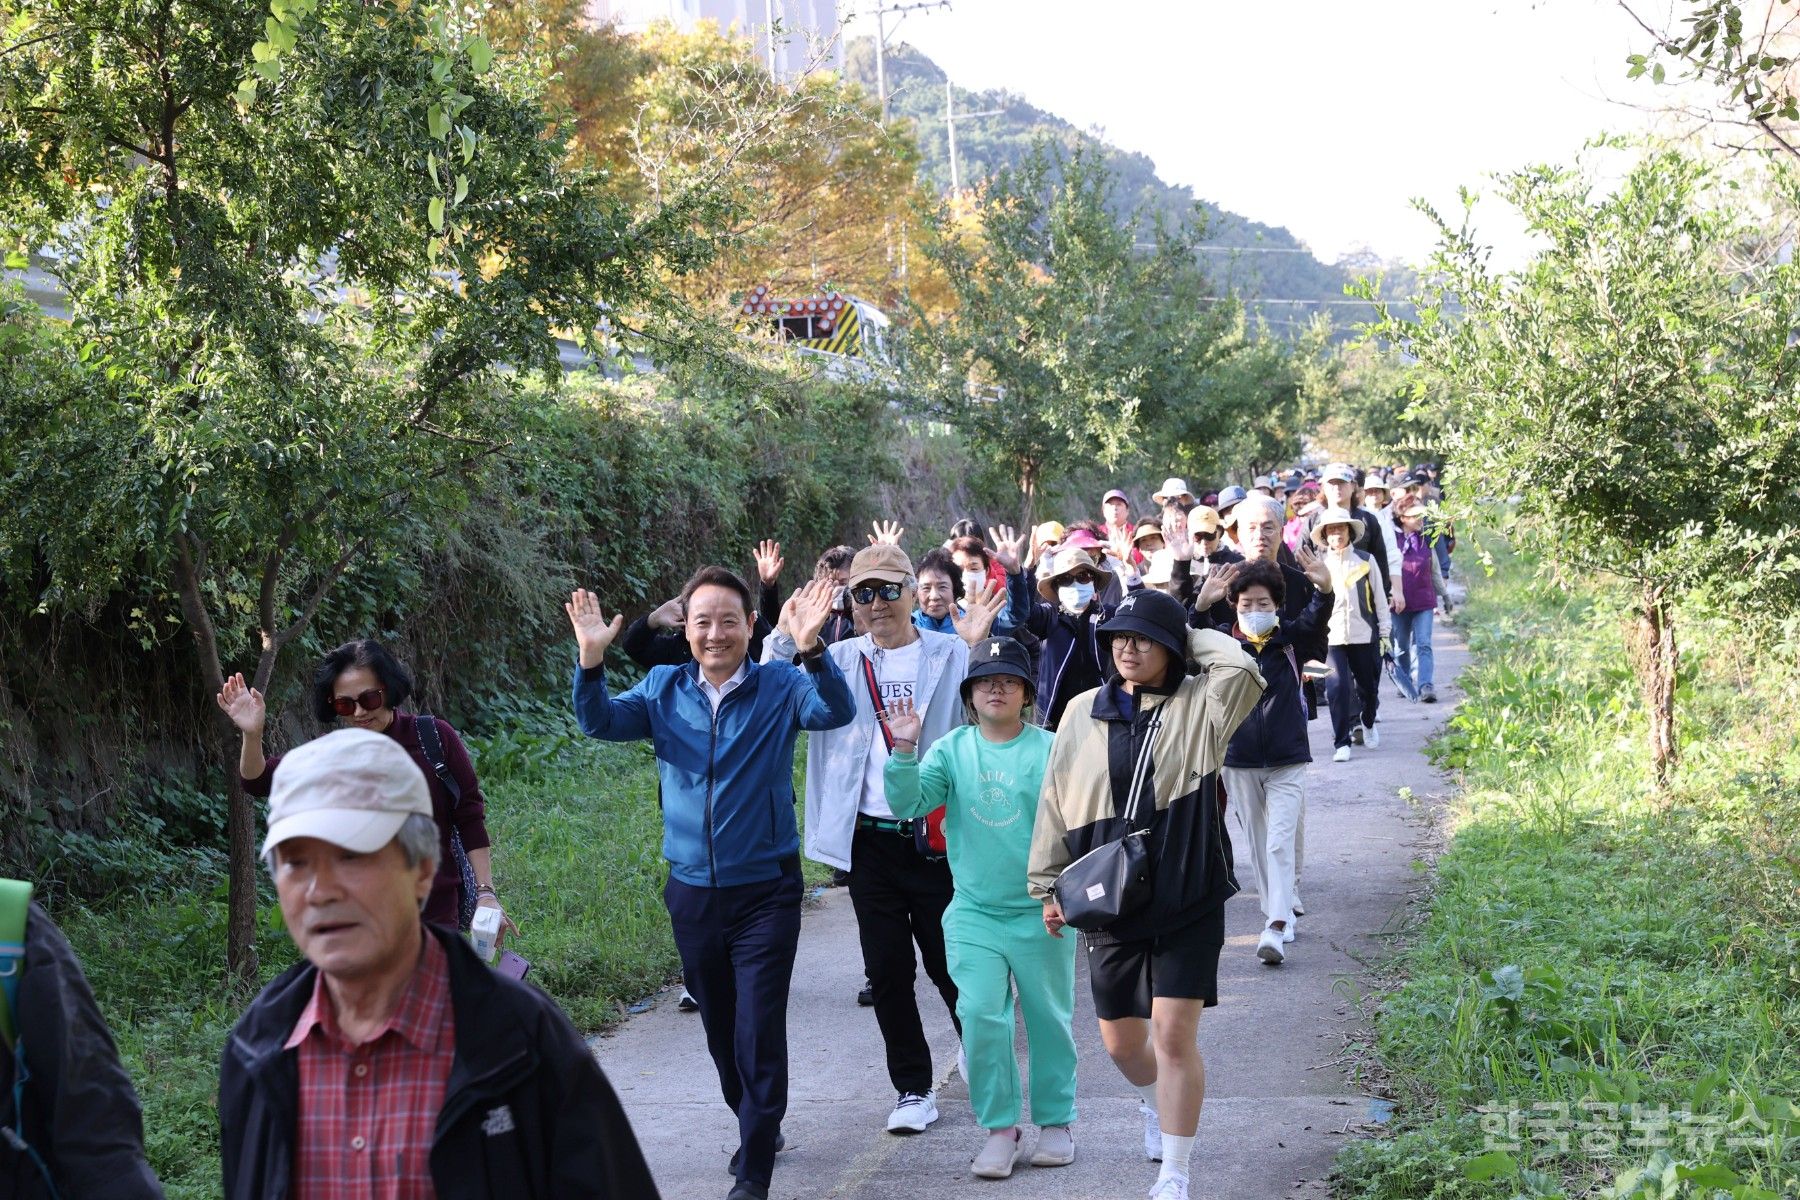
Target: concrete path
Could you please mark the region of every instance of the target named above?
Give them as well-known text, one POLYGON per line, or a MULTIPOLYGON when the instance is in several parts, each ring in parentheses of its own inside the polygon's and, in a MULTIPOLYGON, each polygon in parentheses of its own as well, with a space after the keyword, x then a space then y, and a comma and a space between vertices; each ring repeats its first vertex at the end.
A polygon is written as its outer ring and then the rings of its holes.
MULTIPOLYGON (((1220 964, 1220 1006, 1207 1010, 1199 1026, 1209 1085, 1194 1156, 1191 1194, 1198 1200, 1264 1200, 1327 1196, 1326 1176, 1337 1149, 1379 1116, 1367 1097, 1351 1090, 1339 1063, 1355 1013, 1335 988, 1384 952, 1379 936, 1418 882, 1413 863, 1424 826, 1399 789, 1423 799, 1446 787, 1421 753, 1426 738, 1454 710, 1465 649, 1456 629, 1440 622, 1436 636, 1438 705, 1409 704, 1384 680, 1379 749, 1357 749, 1350 764, 1332 764, 1328 712, 1314 722, 1302 895, 1307 910, 1284 966, 1269 968, 1254 958, 1261 918, 1247 868, 1238 872, 1246 890, 1227 904, 1227 943, 1220 964)), ((850 899, 842 889, 825 891, 804 921, 790 1009, 792 1099, 784 1130, 790 1146, 777 1160, 771 1200, 883 1200, 919 1197, 1143 1197, 1157 1170, 1144 1159, 1136 1096, 1101 1049, 1084 968, 1077 980, 1078 1097, 1077 1162, 1067 1168, 1035 1169, 1023 1164, 1007 1182, 976 1180, 966 1168, 982 1141, 955 1068, 957 1042, 943 1003, 920 975, 920 1007, 937 1055, 941 1119, 927 1134, 903 1139, 883 1132, 893 1098, 872 1011, 855 1005, 863 974, 850 899)), ((737 1144, 735 1122, 721 1101, 697 1017, 678 1013, 672 992, 596 1044, 597 1057, 620 1093, 666 1200, 724 1196, 730 1185, 725 1160, 737 1144)))

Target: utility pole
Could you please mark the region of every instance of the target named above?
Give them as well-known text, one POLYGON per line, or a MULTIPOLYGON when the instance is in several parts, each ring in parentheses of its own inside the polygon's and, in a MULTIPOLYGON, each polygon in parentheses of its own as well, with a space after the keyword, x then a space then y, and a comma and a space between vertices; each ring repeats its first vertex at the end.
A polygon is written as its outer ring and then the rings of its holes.
POLYGON ((888 94, 885 67, 885 42, 886 38, 885 15, 892 13, 902 14, 917 10, 926 10, 951 7, 951 0, 914 0, 908 3, 887 4, 877 0, 874 10, 877 27, 875 44, 878 98, 881 123, 885 125, 888 115, 888 94))
POLYGON ((765 0, 765 36, 767 44, 769 71, 772 80, 779 83, 775 40, 776 34, 776 25, 774 11, 775 0, 765 0))
POLYGON ((955 126, 956 121, 1003 114, 1004 110, 998 109, 970 113, 958 114, 954 112, 954 94, 952 82, 946 74, 945 89, 946 93, 945 120, 947 132, 952 194, 960 190, 960 178, 955 126))

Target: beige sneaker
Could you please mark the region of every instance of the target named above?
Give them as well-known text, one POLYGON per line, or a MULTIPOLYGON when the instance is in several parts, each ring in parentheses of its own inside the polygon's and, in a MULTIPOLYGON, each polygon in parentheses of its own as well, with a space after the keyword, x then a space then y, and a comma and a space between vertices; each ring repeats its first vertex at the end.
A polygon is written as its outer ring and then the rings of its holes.
POLYGON ((1068 1165, 1075 1160, 1075 1146, 1071 1129, 1065 1125, 1041 1127, 1029 1163, 1035 1167, 1056 1167, 1068 1165))
POLYGON ((1015 1166, 1023 1156, 1022 1131, 1015 1127, 1009 1130, 991 1131, 983 1148, 971 1163, 971 1171, 977 1177, 989 1179, 1004 1179, 1011 1175, 1015 1166))

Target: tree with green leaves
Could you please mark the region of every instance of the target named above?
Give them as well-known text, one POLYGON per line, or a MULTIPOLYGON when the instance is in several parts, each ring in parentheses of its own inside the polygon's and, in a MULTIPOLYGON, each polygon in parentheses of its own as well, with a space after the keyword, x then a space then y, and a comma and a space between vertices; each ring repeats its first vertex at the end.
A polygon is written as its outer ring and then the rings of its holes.
MULTIPOLYGON (((0 343, 33 387, 0 393, 0 572, 39 604, 95 609, 128 572, 162 580, 162 601, 132 615, 146 642, 184 630, 193 638, 205 692, 219 690, 229 661, 253 661, 252 684, 266 691, 283 650, 303 635, 331 590, 419 530, 450 523, 483 459, 506 450, 524 374, 559 374, 558 332, 607 354, 656 335, 666 356, 701 347, 700 323, 668 281, 714 258, 737 215, 729 185, 684 176, 655 204, 631 205, 601 175, 569 167, 563 142, 546 125, 541 71, 492 51, 467 10, 448 5, 369 5, 343 0, 155 4, 124 8, 104 0, 0 0, 0 237, 17 265, 29 253, 65 290, 73 320, 0 343)), ((254 973, 255 814, 229 769, 230 966, 241 979, 254 973)), ((220 724, 220 766, 232 762, 228 731, 220 724)))
MULTIPOLYGON (((1445 444, 1463 496, 1517 497, 1502 526, 1517 543, 1573 570, 1624 581, 1635 597, 1636 662, 1648 713, 1650 759, 1658 786, 1666 784, 1677 761, 1678 601, 1695 596, 1766 610, 1792 605, 1800 572, 1800 514, 1794 507, 1792 465, 1800 459, 1800 348, 1793 333, 1800 308, 1800 273, 1742 181, 1717 165, 1669 148, 1650 148, 1610 188, 1597 182, 1599 165, 1584 160, 1572 170, 1539 165, 1501 178, 1501 194, 1546 245, 1519 271, 1497 271, 1465 221, 1456 227, 1434 213, 1442 239, 1431 266, 1437 285, 1422 297, 1414 321, 1386 312, 1375 332, 1418 360, 1418 371, 1445 396, 1445 444)), ((1800 178, 1780 168, 1766 177, 1768 206, 1792 212, 1800 199, 1800 178)))
POLYGON ((1009 464, 1024 497, 1024 521, 1030 525, 1039 488, 1046 475, 1095 462, 1115 464, 1170 405, 1179 404, 1212 362, 1233 307, 1214 303, 1194 248, 1204 231, 1197 211, 1178 227, 1145 215, 1121 220, 1116 214, 1113 178, 1099 153, 1080 143, 1066 151, 1044 141, 1018 168, 1000 170, 989 180, 965 218, 950 204, 939 211, 926 252, 947 279, 955 303, 949 315, 933 322, 919 313, 909 365, 913 390, 931 413, 957 426, 975 454, 1009 464))

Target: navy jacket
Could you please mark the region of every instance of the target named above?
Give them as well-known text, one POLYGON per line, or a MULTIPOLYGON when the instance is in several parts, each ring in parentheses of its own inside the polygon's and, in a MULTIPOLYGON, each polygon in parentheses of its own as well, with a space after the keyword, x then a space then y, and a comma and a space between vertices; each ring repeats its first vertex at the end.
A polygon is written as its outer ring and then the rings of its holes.
POLYGON ((1260 651, 1233 626, 1232 633, 1257 664, 1267 685, 1255 707, 1236 730, 1227 747, 1223 765, 1235 768, 1276 768, 1312 762, 1308 732, 1308 709, 1298 668, 1307 659, 1303 648, 1316 638, 1327 623, 1335 601, 1334 593, 1316 591, 1305 607, 1292 622, 1286 617, 1260 651))
POLYGON ((652 740, 658 764, 664 827, 663 852, 676 879, 696 887, 721 887, 770 881, 783 875, 783 862, 799 855, 793 776, 795 743, 799 730, 830 730, 848 724, 855 716, 854 698, 845 679, 829 655, 821 655, 801 670, 786 662, 761 664, 748 660, 745 680, 725 695, 716 714, 700 686, 698 664, 654 667, 637 686, 616 698, 608 696, 603 668, 575 669, 572 699, 580 728, 589 736, 608 741, 652 740))
POLYGON ((1103 605, 1097 599, 1080 615, 1072 615, 1032 594, 1029 576, 1023 571, 1008 574, 1013 611, 1026 613, 1021 628, 1042 642, 1037 668, 1036 705, 1040 723, 1054 731, 1068 703, 1075 696, 1099 686, 1112 674, 1111 656, 1097 638, 1097 627, 1112 616, 1115 606, 1103 605))
MULTIPOLYGON (((656 1200, 657 1190, 621 1104, 585 1042, 554 1003, 533 986, 503 977, 483 963, 464 939, 446 929, 426 923, 427 936, 437 936, 447 952, 454 1028, 454 1057, 430 1155, 431 1176, 440 1200, 656 1200)), ((298 1053, 284 1045, 315 989, 317 968, 304 961, 273 980, 242 1014, 223 1049, 218 1106, 225 1200, 281 1200, 290 1194, 299 1084, 298 1053)))

